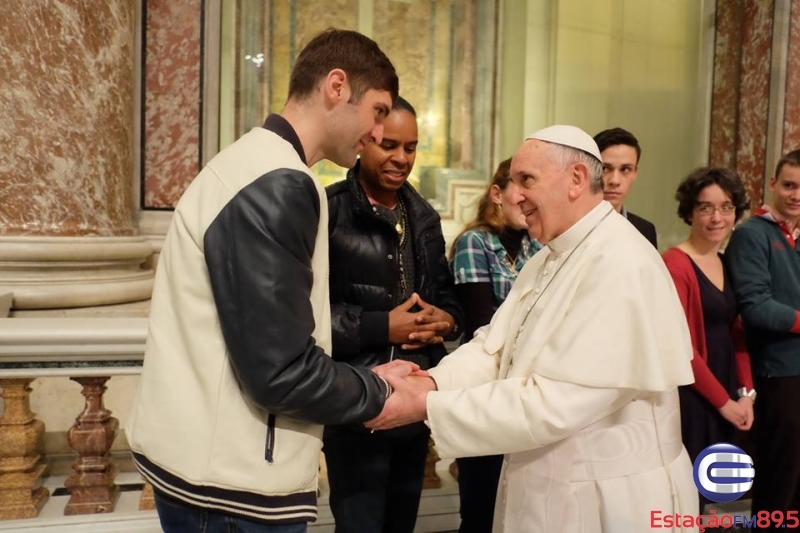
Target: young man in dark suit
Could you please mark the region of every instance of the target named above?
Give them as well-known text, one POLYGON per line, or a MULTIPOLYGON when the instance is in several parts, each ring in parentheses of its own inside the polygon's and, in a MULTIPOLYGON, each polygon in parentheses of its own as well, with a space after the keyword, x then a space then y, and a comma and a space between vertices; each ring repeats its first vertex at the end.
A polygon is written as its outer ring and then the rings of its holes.
POLYGON ((593 137, 600 150, 603 162, 604 199, 610 202, 618 212, 627 218, 637 229, 644 236, 657 248, 657 236, 655 226, 649 221, 626 210, 623 203, 638 175, 638 164, 641 153, 641 149, 637 140, 633 134, 621 128, 613 128, 602 131, 593 137))

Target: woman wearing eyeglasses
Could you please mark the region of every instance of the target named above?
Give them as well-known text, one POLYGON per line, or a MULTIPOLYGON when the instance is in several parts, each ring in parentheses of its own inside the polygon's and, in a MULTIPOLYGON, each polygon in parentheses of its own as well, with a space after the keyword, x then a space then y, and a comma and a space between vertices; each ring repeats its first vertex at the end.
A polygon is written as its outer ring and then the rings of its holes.
MULTIPOLYGON (((663 258, 673 279, 686 315, 694 351, 692 363, 695 384, 679 388, 683 441, 693 462, 705 447, 718 442, 732 442, 737 430, 749 430, 753 422, 753 387, 749 356, 745 347, 735 298, 721 252, 721 247, 748 206, 747 196, 740 178, 733 170, 721 168, 699 168, 685 178, 678 187, 675 197, 679 204, 677 214, 691 227, 688 240, 664 252, 663 258)), ((701 509, 709 501, 700 496, 701 509)))

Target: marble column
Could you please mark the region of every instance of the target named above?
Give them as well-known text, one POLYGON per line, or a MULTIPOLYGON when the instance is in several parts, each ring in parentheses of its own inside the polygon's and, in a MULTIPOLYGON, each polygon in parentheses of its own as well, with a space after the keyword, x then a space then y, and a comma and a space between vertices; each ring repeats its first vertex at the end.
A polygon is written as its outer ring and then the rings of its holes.
POLYGON ((712 93, 711 134, 709 165, 734 168, 740 175, 747 189, 753 207, 761 205, 764 180, 769 171, 766 167, 769 118, 771 64, 769 60, 772 47, 774 0, 755 2, 736 0, 716 2, 716 30, 714 68, 714 81, 712 93))
POLYGON ((144 208, 158 210, 174 207, 185 189, 199 172, 201 159, 202 99, 202 26, 203 0, 144 0, 146 5, 144 76, 145 105, 143 111, 143 181, 142 204, 144 208))
POLYGON ((133 183, 136 167, 134 159, 136 95, 136 27, 137 5, 136 0, 106 0, 97 3, 80 0, 4 0, 0 32, 0 145, 0 285, 0 293, 13 292, 12 313, 29 310, 88 307, 148 300, 152 286, 153 271, 140 267, 153 252, 150 243, 139 235, 134 223, 133 183))
POLYGON ((786 87, 783 126, 782 153, 800 149, 800 0, 791 0, 788 54, 786 72, 786 87))

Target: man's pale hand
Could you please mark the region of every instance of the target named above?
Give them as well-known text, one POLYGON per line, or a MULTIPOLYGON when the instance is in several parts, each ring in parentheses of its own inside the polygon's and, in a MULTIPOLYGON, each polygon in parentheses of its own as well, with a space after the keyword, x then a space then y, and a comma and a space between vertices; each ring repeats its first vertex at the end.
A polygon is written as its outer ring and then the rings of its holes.
POLYGON ((394 391, 385 404, 382 412, 375 418, 365 423, 365 426, 374 430, 384 430, 417 422, 427 419, 427 396, 430 391, 435 390, 435 383, 430 377, 410 377, 403 379, 389 374, 385 378, 390 383, 394 391))
POLYGON ((393 360, 393 361, 373 367, 371 370, 381 377, 388 380, 389 376, 400 378, 404 378, 410 375, 421 376, 428 376, 427 372, 420 370, 420 366, 410 361, 400 360, 393 360))

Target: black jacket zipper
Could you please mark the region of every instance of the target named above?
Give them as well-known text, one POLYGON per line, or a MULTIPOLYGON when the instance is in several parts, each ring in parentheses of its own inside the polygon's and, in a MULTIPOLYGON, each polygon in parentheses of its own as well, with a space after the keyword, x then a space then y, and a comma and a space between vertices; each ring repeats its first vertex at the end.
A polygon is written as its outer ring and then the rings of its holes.
POLYGON ((268 419, 267 434, 266 443, 265 458, 268 463, 274 463, 275 434, 276 415, 270 413, 268 419))

